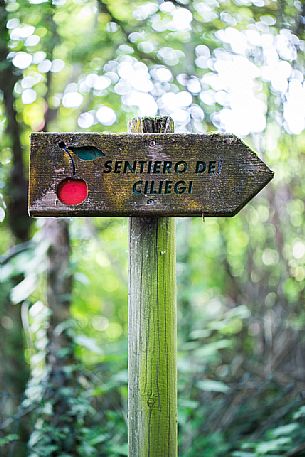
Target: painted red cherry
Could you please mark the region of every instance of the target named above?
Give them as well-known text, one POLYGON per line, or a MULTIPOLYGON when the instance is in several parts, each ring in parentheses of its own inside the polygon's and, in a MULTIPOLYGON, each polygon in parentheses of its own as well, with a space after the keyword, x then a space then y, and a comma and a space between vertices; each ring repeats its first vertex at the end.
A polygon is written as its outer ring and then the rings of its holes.
POLYGON ((67 178, 59 183, 57 190, 57 195, 60 201, 66 205, 76 205, 82 203, 87 197, 88 193, 88 189, 87 184, 84 180, 76 178, 67 178))

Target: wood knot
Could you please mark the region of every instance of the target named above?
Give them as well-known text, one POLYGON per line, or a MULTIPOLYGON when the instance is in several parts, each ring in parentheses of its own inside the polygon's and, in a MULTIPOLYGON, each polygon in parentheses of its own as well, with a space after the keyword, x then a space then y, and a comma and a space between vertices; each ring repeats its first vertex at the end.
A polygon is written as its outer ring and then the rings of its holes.
POLYGON ((147 403, 148 407, 151 408, 152 408, 155 402, 155 397, 152 396, 148 398, 147 403))

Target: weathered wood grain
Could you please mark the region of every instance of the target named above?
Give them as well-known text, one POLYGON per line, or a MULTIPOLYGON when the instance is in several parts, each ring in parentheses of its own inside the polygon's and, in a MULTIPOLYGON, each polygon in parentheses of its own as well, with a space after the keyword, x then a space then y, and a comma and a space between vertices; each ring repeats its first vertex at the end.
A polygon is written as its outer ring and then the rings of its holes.
MULTIPOLYGON (((175 219, 168 217, 146 217, 130 217, 129 222, 129 295, 128 351, 129 378, 128 413, 129 435, 129 455, 133 457, 177 457, 177 397, 176 338, 177 331, 176 312, 175 256, 175 219)), ((130 126, 131 131, 167 131, 173 129, 173 123, 170 118, 144 119, 134 119, 130 126)))
MULTIPOLYGON (((120 134, 74 133, 33 133, 31 139, 29 213, 33 216, 127 216, 134 215, 193 216, 233 216, 273 178, 273 172, 242 141, 233 135, 213 134, 209 135, 197 134, 154 133, 120 134), (75 164, 76 178, 84 179, 88 186, 88 198, 82 203, 71 207, 58 200, 57 191, 60 182, 73 174, 69 157, 59 145, 62 141, 69 148, 75 164), (93 160, 82 160, 72 152, 74 148, 87 147, 94 147, 106 154, 93 160)), ((147 127, 141 122, 142 131, 147 127)))

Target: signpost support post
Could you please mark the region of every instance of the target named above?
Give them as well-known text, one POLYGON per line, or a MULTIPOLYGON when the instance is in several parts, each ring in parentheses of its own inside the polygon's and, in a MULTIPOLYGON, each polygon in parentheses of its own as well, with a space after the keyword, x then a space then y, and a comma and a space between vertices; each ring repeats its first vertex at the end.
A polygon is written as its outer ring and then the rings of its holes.
MULTIPOLYGON (((176 313, 175 238, 175 219, 170 217, 144 216, 142 217, 130 217, 129 222, 129 313, 128 336, 128 377, 129 385, 128 408, 129 442, 129 455, 133 457, 177 457, 177 381, 176 358, 176 336, 177 332, 176 313)), ((161 118, 136 118, 129 123, 129 133, 172 133, 174 129, 172 118, 165 117, 161 118)))

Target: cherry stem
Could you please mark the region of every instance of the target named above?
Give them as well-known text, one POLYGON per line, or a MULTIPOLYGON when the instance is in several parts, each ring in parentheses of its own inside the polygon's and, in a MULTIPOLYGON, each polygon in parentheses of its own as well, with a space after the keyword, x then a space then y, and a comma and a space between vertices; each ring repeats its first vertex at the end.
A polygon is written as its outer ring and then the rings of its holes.
POLYGON ((76 173, 75 163, 70 151, 63 141, 62 140, 59 144, 59 147, 65 151, 68 155, 70 160, 70 162, 72 166, 72 174, 75 175, 76 173))

